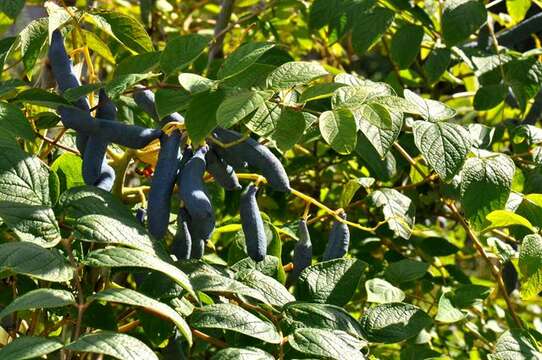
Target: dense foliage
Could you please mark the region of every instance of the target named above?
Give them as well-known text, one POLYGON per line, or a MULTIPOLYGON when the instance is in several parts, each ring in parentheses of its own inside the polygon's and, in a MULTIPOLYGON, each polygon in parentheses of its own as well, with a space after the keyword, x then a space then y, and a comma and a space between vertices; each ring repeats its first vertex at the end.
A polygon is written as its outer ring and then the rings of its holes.
POLYGON ((297 359, 542 359, 542 306, 542 128, 541 1, 537 0, 212 0, 146 0, 48 1, 0 0, 0 266, 0 359, 297 359))

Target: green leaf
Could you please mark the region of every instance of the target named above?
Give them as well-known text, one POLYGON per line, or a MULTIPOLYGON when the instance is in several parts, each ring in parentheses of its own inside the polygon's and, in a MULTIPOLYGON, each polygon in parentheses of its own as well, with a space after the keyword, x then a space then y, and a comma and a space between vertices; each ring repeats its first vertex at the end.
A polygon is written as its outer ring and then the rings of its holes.
POLYGON ((74 88, 70 88, 66 90, 63 94, 64 98, 69 101, 73 102, 103 87, 103 84, 99 83, 94 83, 90 84, 85 84, 74 88))
POLYGON ((395 233, 395 235, 404 239, 409 239, 414 225, 414 215, 415 209, 411 199, 394 189, 388 189, 382 188, 382 189, 374 191, 370 196, 376 207, 382 208, 383 215, 388 224, 389 228, 395 233))
POLYGON ((237 272, 235 277, 237 280, 260 293, 261 297, 265 299, 264 303, 267 304, 280 307, 290 302, 295 301, 295 299, 281 283, 271 277, 267 276, 256 270, 245 270, 243 271, 237 272))
POLYGON ((364 355, 359 351, 351 346, 336 335, 335 333, 325 330, 309 328, 302 328, 294 331, 294 333, 288 336, 288 343, 296 350, 304 354, 320 358, 341 360, 339 359, 357 359, 361 360, 365 359, 364 355))
POLYGON ((421 26, 410 24, 405 24, 399 28, 392 38, 390 49, 390 55, 392 60, 402 69, 408 68, 414 61, 419 52, 424 33, 421 26))
POLYGON ((240 307, 229 303, 208 305, 201 308, 197 308, 190 317, 190 326, 200 329, 222 329, 240 333, 269 343, 276 344, 280 343, 282 337, 272 323, 261 319, 240 307))
POLYGON ((112 302, 141 307, 145 308, 148 311, 170 319, 177 327, 188 342, 190 347, 192 344, 192 334, 190 328, 184 319, 173 309, 169 306, 161 302, 133 290, 125 288, 110 288, 99 292, 89 298, 90 301, 101 301, 112 302))
POLYGON ((480 111, 489 110, 494 108, 504 101, 508 95, 508 87, 503 84, 492 84, 488 85, 485 85, 479 88, 476 93, 473 100, 473 105, 474 109, 480 111))
POLYGON ((461 321, 465 318, 465 313, 455 307, 453 303, 453 292, 449 291, 443 293, 439 299, 437 315, 436 314, 435 320, 440 322, 449 324, 461 321))
POLYGON ((425 328, 432 324, 431 318, 423 311, 414 305, 403 303, 389 303, 375 306, 366 311, 360 321, 365 334, 365 338, 371 342, 384 343, 396 343, 413 337, 417 335, 425 328))
POLYGON ((262 55, 275 46, 274 44, 266 43, 250 42, 240 46, 232 53, 225 60, 218 72, 218 78, 223 80, 234 76, 242 72, 258 61, 262 55))
POLYGON ((352 44, 355 50, 359 55, 363 55, 377 42, 390 26, 392 23, 395 15, 393 11, 389 9, 381 7, 377 7, 369 12, 360 14, 353 28, 352 35, 352 44))
POLYGON ((249 257, 247 257, 231 265, 230 269, 236 272, 251 269, 255 269, 267 276, 280 280, 281 275, 280 277, 279 273, 283 273, 283 269, 279 259, 274 256, 266 255, 263 261, 256 262, 249 257))
POLYGON ((489 355, 491 360, 511 360, 534 359, 542 359, 542 354, 537 349, 536 345, 533 343, 532 338, 528 331, 520 329, 511 329, 503 333, 497 340, 493 354, 489 355))
POLYGON ((117 68, 116 66, 115 76, 118 77, 122 75, 135 74, 144 74, 150 72, 155 69, 158 65, 160 61, 161 52, 149 52, 136 55, 128 56, 118 63, 117 68))
POLYGON ((104 354, 120 360, 138 360, 142 359, 155 360, 159 359, 150 348, 141 341, 129 335, 106 331, 100 331, 100 332, 84 335, 77 340, 66 346, 65 349, 77 352, 86 353, 104 354))
POLYGON ((429 267, 429 264, 422 262, 410 259, 404 259, 393 263, 386 268, 385 275, 386 279, 392 283, 398 284, 417 280, 423 277, 426 273, 429 267))
POLYGON ((63 344, 59 339, 33 336, 22 336, 14 340, 0 349, 0 358, 12 360, 23 360, 39 358, 63 348, 63 344))
POLYGON ((391 116, 388 110, 382 105, 378 103, 374 102, 369 102, 369 103, 361 105, 356 115, 359 115, 359 123, 367 122, 379 128, 384 129, 390 129, 392 125, 392 121, 391 116))
POLYGON ((342 208, 346 208, 350 203, 356 193, 362 185, 361 179, 351 179, 343 186, 341 195, 340 200, 340 207, 342 208))
POLYGON ((455 110, 440 102, 435 100, 425 99, 421 97, 415 93, 405 88, 404 94, 405 98, 419 109, 419 113, 426 121, 436 122, 453 118, 456 114, 455 110))
POLYGON ((109 98, 114 99, 118 98, 121 95, 129 88, 143 80, 156 76, 155 74, 149 73, 144 74, 130 74, 122 75, 118 76, 113 79, 105 86, 105 90, 109 98))
POLYGON ((470 150, 471 144, 470 136, 467 130, 460 125, 452 123, 443 122, 415 121, 413 127, 415 144, 422 154, 427 163, 434 169, 442 180, 449 181, 458 174, 470 150))
POLYGON ((345 305, 352 297, 367 265, 366 263, 360 260, 343 258, 319 263, 308 267, 301 273, 296 286, 296 299, 306 301, 331 304, 339 306, 345 305))
POLYGON ((340 307, 334 305, 326 304, 302 302, 291 302, 283 307, 282 313, 284 317, 284 321, 293 329, 304 328, 314 328, 326 330, 337 330, 342 331, 354 337, 359 338, 363 337, 362 329, 357 320, 352 317, 347 311, 340 307))
POLYGON ((232 347, 228 347, 217 352, 212 356, 211 360, 274 360, 275 358, 270 354, 260 349, 252 347, 236 348, 232 347))
MULTIPOLYGON (((374 125, 366 121, 362 121, 358 122, 358 126, 365 137, 371 144, 374 149, 378 154, 380 158, 384 158, 388 153, 393 144, 397 139, 403 126, 403 115, 395 111, 388 112, 391 117, 391 127, 387 128, 382 128, 374 125)), ((376 159, 376 161, 380 161, 380 159, 376 159)))
POLYGON ((23 91, 16 96, 15 102, 22 102, 26 104, 29 104, 47 107, 55 109, 60 105, 65 106, 70 106, 71 104, 61 96, 47 91, 43 89, 33 88, 23 91))
POLYGON ((533 232, 536 232, 536 230, 533 226, 527 219, 522 216, 510 211, 506 210, 496 210, 486 215, 486 219, 489 221, 489 225, 483 229, 483 233, 492 229, 499 228, 514 226, 522 226, 527 228, 533 232))
POLYGON ((315 62, 309 62, 295 61, 283 64, 271 72, 267 78, 267 83, 269 87, 276 89, 285 89, 293 87, 297 85, 304 84, 328 74, 328 72, 319 64, 315 62))
POLYGON ((0 143, 0 217, 8 227, 12 229, 21 240, 32 242, 44 247, 53 247, 61 240, 60 231, 51 206, 49 183, 49 172, 45 165, 37 158, 26 155, 18 146, 12 147, 0 143))
POLYGON ((26 310, 56 308, 76 304, 75 298, 72 293, 64 290, 50 289, 43 288, 30 291, 17 297, 0 312, 0 318, 3 318, 14 312, 26 310))
POLYGON ((504 75, 507 83, 510 87, 521 110, 525 111, 528 101, 537 95, 542 85, 542 63, 534 56, 532 57, 515 59, 506 63, 503 65, 504 75))
POLYGON ((266 294, 263 294, 259 291, 248 286, 237 280, 219 274, 207 273, 200 273, 191 276, 191 282, 194 288, 201 292, 210 293, 224 293, 238 295, 247 296, 262 302, 263 303, 267 303, 267 299, 266 294))
POLYGON ((4 64, 12 49, 17 37, 13 36, 14 37, 6 37, 2 39, 0 39, 0 69, 4 69, 4 64))
POLYGON ((182 73, 178 75, 178 80, 181 86, 189 92, 193 94, 211 90, 214 83, 214 81, 199 75, 191 73, 182 73))
POLYGON ((367 301, 370 302, 384 304, 384 303, 401 302, 405 299, 405 293, 400 289, 395 287, 385 280, 376 278, 365 281, 365 286, 367 293, 367 301))
POLYGON ((391 95, 383 95, 381 96, 375 96, 370 99, 369 103, 376 103, 384 106, 387 110, 391 112, 408 113, 420 115, 420 111, 418 107, 407 100, 397 96, 391 95))
MULTIPOLYGON (((84 35, 85 41, 90 50, 94 52, 105 60, 112 64, 116 64, 116 60, 109 47, 98 35, 93 32, 81 29, 81 31, 84 35)), ((117 67, 116 72, 117 76, 119 70, 117 67)))
POLYGON ((243 91, 231 96, 226 97, 224 101, 218 107, 216 116, 218 125, 227 128, 229 128, 236 124, 258 109, 262 104, 263 106, 265 100, 259 92, 253 91, 243 91))
POLYGON ((71 280, 73 276, 73 270, 63 256, 56 249, 46 249, 29 242, 9 242, 0 245, 0 271, 10 271, 17 274, 21 274, 47 281, 56 282, 65 282, 71 280))
POLYGON ((268 64, 255 63, 240 73, 224 80, 221 80, 222 85, 225 87, 241 89, 246 89, 257 88, 262 90, 266 88, 266 82, 267 78, 272 71, 276 69, 277 66, 268 64))
POLYGON ((165 117, 175 112, 178 112, 187 108, 191 98, 190 94, 186 91, 181 89, 165 89, 159 89, 155 94, 155 105, 159 118, 163 119, 165 117))
POLYGON ((108 248, 104 249, 96 250, 87 255, 83 262, 88 266, 101 267, 140 267, 158 271, 168 276, 187 291, 191 295, 196 298, 194 291, 187 276, 180 270, 176 267, 164 261, 145 252, 139 250, 123 248, 108 248))
POLYGON ((474 306, 479 305, 489 296, 493 289, 483 286, 479 285, 467 284, 462 285, 453 290, 453 305, 458 308, 463 309, 469 308, 474 306))
POLYGON ((465 40, 486 22, 487 18, 487 12, 483 3, 478 0, 449 0, 444 3, 441 23, 442 29, 442 33, 445 43, 449 46, 457 45, 465 40))
POLYGON ((487 221, 486 216, 490 213, 495 210, 503 209, 505 205, 509 195, 515 170, 514 162, 507 156, 503 154, 499 154, 483 152, 480 157, 468 158, 464 165, 461 173, 462 177, 460 186, 462 203, 466 217, 474 228, 478 230, 482 229, 487 221))
POLYGON ((516 213, 526 218, 534 225, 542 229, 542 194, 529 194, 524 196, 522 201, 518 208, 517 207, 516 213))
POLYGON ((451 61, 451 52, 448 48, 444 48, 434 47, 431 52, 425 61, 423 68, 429 83, 432 84, 438 81, 448 68, 451 61))
POLYGON ((24 8, 25 2, 24 0, 5 0, 1 2, 0 3, 0 12, 4 13, 9 17, 15 20, 23 8, 24 8))
POLYGON ((351 111, 347 109, 336 109, 338 110, 326 111, 321 114, 319 118, 319 127, 323 138, 334 150, 340 154, 349 154, 355 149, 357 138, 356 134, 357 128, 355 119, 351 111))
POLYGON ((193 95, 188 107, 185 118, 185 122, 188 133, 193 143, 198 144, 204 140, 217 125, 218 121, 216 116, 218 108, 222 102, 226 94, 221 90, 215 91, 207 91, 193 95))
POLYGON ((26 140, 33 141, 35 137, 34 133, 30 124, 20 109, 8 103, 0 102, 0 126, 3 128, 0 137, 18 138, 22 138, 26 140))
POLYGON ((136 53, 152 52, 154 50, 152 40, 145 30, 142 24, 132 17, 119 12, 108 11, 104 10, 96 10, 91 14, 87 14, 89 20, 94 23, 97 27, 110 35, 129 49, 136 53))
POLYGON ((524 238, 519 251, 519 266, 521 277, 521 295, 523 299, 529 299, 535 297, 542 289, 542 236, 535 234, 531 235, 528 235, 524 238))
POLYGON ((48 36, 48 18, 39 18, 31 22, 19 33, 21 54, 23 61, 25 72, 29 73, 34 67, 48 36))
POLYGON ((71 188, 81 186, 85 184, 82 175, 82 158, 74 154, 68 153, 63 153, 62 155, 55 159, 51 165, 51 170, 58 176, 60 183, 60 187, 63 191, 71 188))
POLYGON ((166 44, 166 46, 161 55, 160 64, 161 69, 167 74, 169 74, 186 67, 196 60, 203 52, 207 48, 209 39, 208 37, 197 34, 188 34, 190 35, 176 36, 170 39, 166 44))
POLYGON ((531 6, 532 2, 531 0, 506 0, 506 7, 509 14, 511 16, 515 23, 521 22, 525 17, 528 11, 531 6))
POLYGON ((258 135, 263 136, 270 136, 276 131, 278 122, 282 113, 282 108, 279 104, 272 102, 266 101, 259 108, 249 120, 245 124, 251 131, 258 135))
POLYGON ((162 256, 161 247, 153 240, 143 226, 136 221, 133 217, 129 219, 116 215, 104 214, 91 214, 76 218, 74 226, 74 237, 78 240, 109 245, 122 245, 131 248, 143 251, 155 256, 162 256))
POLYGON ((301 95, 298 101, 301 103, 305 103, 311 101, 331 97, 335 91, 340 88, 345 86, 345 84, 337 83, 322 83, 320 84, 316 84, 309 87, 304 90, 301 95))
POLYGON ((295 146, 304 134, 306 122, 302 112, 292 110, 288 108, 284 108, 281 113, 276 125, 276 130, 270 137, 276 142, 277 146, 280 150, 285 151, 295 146))

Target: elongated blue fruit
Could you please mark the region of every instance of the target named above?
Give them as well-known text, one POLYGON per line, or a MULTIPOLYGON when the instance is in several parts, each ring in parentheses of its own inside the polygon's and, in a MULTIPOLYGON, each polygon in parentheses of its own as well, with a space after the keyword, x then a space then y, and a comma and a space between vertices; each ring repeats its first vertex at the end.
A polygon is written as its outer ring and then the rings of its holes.
POLYGON ((178 177, 179 195, 191 218, 191 232, 193 241, 196 239, 202 239, 205 241, 209 239, 215 227, 215 220, 214 213, 209 196, 206 191, 203 180, 206 165, 205 156, 208 150, 208 146, 203 146, 196 150, 193 156, 189 159, 181 170, 178 177))
POLYGON ((190 259, 191 255, 192 244, 192 240, 191 235, 189 229, 189 221, 190 223, 189 215, 185 208, 180 208, 177 219, 177 230, 173 241, 172 248, 172 252, 178 260, 185 260, 190 259))
MULTIPOLYGON (((154 93, 150 90, 146 89, 139 85, 136 85, 136 90, 133 95, 134 100, 139 107, 155 120, 160 121, 159 116, 156 108, 155 97, 154 93)), ((161 126, 173 121, 184 123, 184 117, 176 112, 163 118, 160 122, 161 126)))
MULTIPOLYGON (((79 87, 81 84, 73 69, 73 65, 66 51, 63 39, 60 30, 57 29, 53 32, 50 46, 48 52, 49 63, 50 63, 52 72, 61 93, 62 93, 69 89, 79 87)), ((76 145, 79 151, 83 154, 89 137, 85 134, 77 134, 76 145)), ((89 111, 90 108, 87 99, 84 97, 76 101, 75 105, 82 110, 89 111)))
POLYGON ((240 214, 241 222, 246 244, 247 252, 251 259, 257 262, 261 261, 265 258, 267 251, 267 241, 263 221, 258 206, 256 196, 258 189, 255 185, 251 184, 242 192, 240 199, 240 214))
MULTIPOLYGON (((322 258, 324 261, 341 258, 347 253, 349 246, 350 238, 350 234, 349 229, 347 225, 339 221, 335 221, 330 232, 326 248, 322 258)), ((346 220, 346 214, 342 213, 341 217, 346 220)))
POLYGON ((507 294, 510 295, 514 290, 519 288, 518 275, 517 271, 515 267, 511 261, 505 262, 503 267, 501 273, 507 294))
POLYGON ((72 107, 59 106, 58 112, 65 127, 69 128, 86 135, 91 136, 100 135, 105 141, 135 149, 139 149, 144 147, 154 140, 160 137, 163 132, 159 129, 151 129, 133 125, 126 124, 119 122, 97 118, 93 119, 91 115, 87 112, 82 111, 72 107))
MULTIPOLYGON (((94 185, 103 188, 105 179, 101 179, 103 184, 99 184, 98 181, 102 176, 102 172, 109 172, 108 165, 105 157, 106 149, 109 144, 101 135, 89 136, 83 155, 83 167, 82 172, 84 181, 88 185, 94 185)), ((114 121, 116 120, 117 112, 115 105, 108 97, 102 88, 99 93, 99 97, 98 108, 96 114, 97 117, 114 121)), ((111 189, 105 189, 108 191, 111 189)))
POLYGON ((138 208, 135 215, 136 219, 139 223, 144 224, 146 217, 146 209, 144 208, 138 208))
MULTIPOLYGON (((279 159, 265 146, 250 138, 239 144, 226 148, 220 148, 219 155, 229 164, 235 167, 240 164, 243 160, 247 162, 249 166, 252 166, 258 169, 266 179, 269 185, 275 190, 285 192, 290 192, 290 186, 287 174, 279 159)), ((241 138, 241 134, 234 131, 221 128, 216 128, 214 134, 222 143, 230 143, 241 138)))
POLYGON ((178 175, 178 163, 180 155, 179 151, 181 142, 181 134, 177 129, 169 135, 163 133, 160 138, 160 149, 158 159, 151 182, 151 186, 148 198, 148 221, 147 223, 149 232, 157 239, 161 239, 165 236, 168 227, 171 204, 170 200, 172 195, 174 186, 178 175))
POLYGON ((193 259, 201 259, 203 256, 205 251, 205 247, 206 241, 202 239, 192 239, 191 253, 190 258, 193 259))
POLYGON ((214 149, 211 148, 206 155, 206 166, 207 170, 214 178, 217 183, 227 190, 233 191, 234 190, 239 190, 242 188, 237 177, 233 168, 229 165, 222 159, 218 156, 214 149))
POLYGON ((294 266, 291 275, 292 279, 296 279, 302 271, 306 268, 311 265, 312 257, 312 244, 306 222, 303 218, 299 223, 298 230, 298 235, 299 239, 294 248, 293 259, 293 264, 294 266))
POLYGON ((106 191, 110 191, 112 188, 114 183, 115 177, 115 172, 113 168, 107 164, 107 160, 106 162, 105 158, 102 164, 101 173, 94 185, 95 186, 101 189, 106 191))

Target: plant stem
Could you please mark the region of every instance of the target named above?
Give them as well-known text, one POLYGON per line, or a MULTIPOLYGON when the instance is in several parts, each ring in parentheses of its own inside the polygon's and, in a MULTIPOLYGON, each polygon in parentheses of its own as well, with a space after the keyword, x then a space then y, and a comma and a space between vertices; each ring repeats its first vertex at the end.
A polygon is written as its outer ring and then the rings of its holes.
POLYGON ((219 348, 225 348, 229 346, 224 342, 218 339, 212 337, 200 331, 195 329, 191 329, 193 335, 198 338, 202 340, 219 348))
POLYGON ((466 232, 467 236, 470 238, 479 254, 483 257, 497 283, 499 289, 506 303, 511 316, 518 327, 523 328, 522 322, 519 318, 514 309, 513 303, 507 293, 505 285, 501 275, 498 269, 491 261, 481 242, 460 213, 453 203, 445 203, 447 207, 451 210, 466 232))
POLYGON ((122 197, 127 168, 131 161, 134 155, 134 151, 128 148, 124 153, 119 159, 112 164, 115 171, 115 181, 112 189, 112 193, 117 196, 122 197))

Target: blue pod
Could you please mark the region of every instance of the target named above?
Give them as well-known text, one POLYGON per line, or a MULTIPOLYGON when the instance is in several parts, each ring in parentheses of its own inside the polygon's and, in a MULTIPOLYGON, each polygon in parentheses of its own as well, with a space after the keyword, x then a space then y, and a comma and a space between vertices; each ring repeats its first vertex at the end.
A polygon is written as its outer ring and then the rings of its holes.
MULTIPOLYGON (((66 51, 63 39, 59 28, 52 33, 51 42, 48 52, 49 63, 51 67, 51 70, 61 93, 62 93, 69 89, 79 87, 81 84, 74 71, 72 62, 66 51)), ((85 150, 88 139, 88 136, 84 134, 77 134, 76 139, 76 145, 80 153, 83 154, 85 150)), ((75 103, 75 105, 82 110, 89 111, 90 107, 86 97, 78 99, 75 103)))
POLYGON ((106 160, 104 159, 103 163, 102 164, 101 173, 94 185, 95 186, 101 189, 109 192, 112 188, 114 183, 115 177, 115 172, 113 168, 109 165, 108 165, 106 160))
POLYGON ((293 257, 293 264, 294 266, 291 275, 292 279, 296 279, 302 271, 306 268, 311 265, 312 257, 312 244, 307 226, 306 220, 302 219, 299 223, 298 230, 298 235, 299 239, 294 248, 293 257))
POLYGON ((242 188, 236 175, 234 169, 218 156, 214 149, 210 148, 206 155, 206 166, 207 170, 213 177, 217 183, 227 190, 233 191, 234 190, 239 190, 242 188))
POLYGON ((105 141, 135 149, 140 149, 144 147, 154 140, 159 138, 162 133, 161 129, 152 129, 99 118, 93 119, 91 115, 87 112, 82 111, 76 108, 71 107, 59 106, 58 112, 65 127, 70 128, 76 131, 89 136, 100 135, 105 141))
POLYGON ((191 229, 192 239, 201 239, 205 241, 210 238, 215 226, 215 220, 214 213, 209 196, 206 191, 203 179, 206 165, 205 156, 208 150, 208 146, 203 146, 196 150, 193 156, 188 160, 179 173, 178 179, 179 195, 191 218, 191 229))
MULTIPOLYGON (((108 165, 105 157, 107 146, 110 144, 100 135, 97 135, 89 137, 83 156, 83 178, 87 185, 97 185, 97 182, 103 171, 108 171, 107 169, 108 165)), ((97 117, 109 120, 116 120, 117 110, 115 105, 106 94, 102 88, 99 93, 99 97, 98 108, 96 114, 97 117)))
POLYGON ((193 259, 201 259, 203 256, 205 251, 205 247, 206 241, 200 238, 201 239, 192 239, 191 253, 190 258, 193 259))
POLYGON ((180 208, 177 219, 177 230, 173 242, 171 251, 173 255, 175 255, 178 260, 186 260, 191 258, 192 240, 190 232, 189 227, 190 220, 189 215, 185 208, 180 208))
MULTIPOLYGON (((136 86, 136 90, 133 95, 134 100, 138 106, 156 121, 159 121, 159 116, 156 108, 155 97, 154 93, 150 90, 146 89, 141 86, 136 86)), ((184 117, 176 112, 163 118, 160 122, 161 127, 162 126, 172 121, 184 123, 184 117)))
MULTIPOLYGON (((269 185, 275 190, 283 192, 290 192, 290 186, 287 174, 281 162, 269 149, 252 138, 248 138, 247 140, 239 144, 226 148, 220 149, 220 154, 226 162, 235 167, 235 164, 239 164, 243 159, 247 162, 249 166, 252 166, 259 170, 266 179, 269 185)), ((214 132, 215 136, 223 143, 230 143, 241 138, 241 134, 234 131, 221 128, 216 128, 214 132)))
MULTIPOLYGON (((335 221, 330 232, 327 244, 322 259, 324 261, 341 258, 348 252, 349 245, 350 239, 350 234, 349 229, 347 225, 339 221, 335 221)), ((342 219, 346 219, 346 214, 345 213, 341 214, 342 219)))
POLYGON ((248 255, 253 261, 260 262, 265 258, 267 251, 267 240, 263 221, 258 206, 256 196, 258 189, 255 185, 251 184, 242 192, 240 199, 240 215, 243 232, 245 237, 245 241, 248 255))
POLYGON ((169 135, 163 133, 160 138, 160 149, 158 159, 151 182, 151 186, 148 198, 148 220, 147 224, 150 234, 157 239, 161 239, 165 236, 168 227, 170 210, 171 206, 170 201, 178 174, 178 163, 180 154, 179 152, 181 141, 181 134, 177 129, 169 135))
POLYGON ((141 207, 136 210, 136 212, 135 217, 138 222, 142 224, 144 224, 146 217, 146 209, 141 207))

